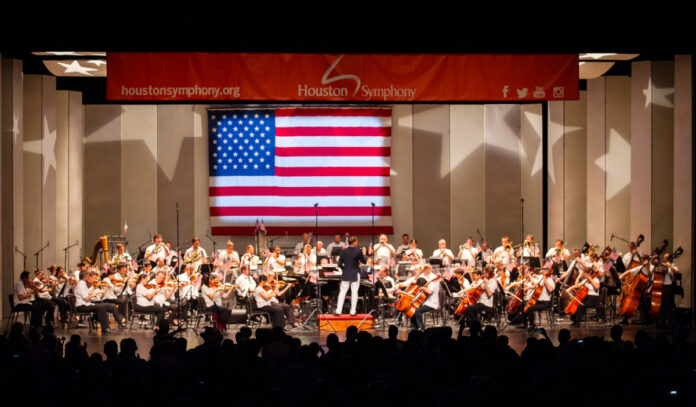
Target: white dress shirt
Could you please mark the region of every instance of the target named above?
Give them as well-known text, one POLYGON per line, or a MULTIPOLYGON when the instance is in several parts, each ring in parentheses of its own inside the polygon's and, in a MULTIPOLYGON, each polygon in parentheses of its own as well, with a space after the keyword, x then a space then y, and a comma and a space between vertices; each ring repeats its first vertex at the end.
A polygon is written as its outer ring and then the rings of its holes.
POLYGON ((194 272, 197 272, 200 266, 203 262, 207 255, 206 250, 199 246, 198 249, 194 249, 193 246, 186 250, 184 257, 188 259, 190 263, 193 268, 194 272))
POLYGON ((454 256, 450 249, 445 249, 443 254, 440 250, 439 248, 433 251, 432 257, 442 258, 443 260, 443 266, 446 266, 450 264, 450 258, 454 258, 454 256))
POLYGON ((235 267, 235 265, 239 265, 240 258, 238 253, 234 250, 229 254, 225 248, 224 250, 218 251, 217 261, 218 269, 224 273, 225 271, 229 272, 231 268, 235 267))
POLYGON ((201 294, 203 298, 207 308, 211 308, 215 303, 218 307, 222 307, 222 298, 220 290, 216 290, 213 299, 210 298, 210 293, 214 290, 206 285, 202 285, 201 290, 201 294))
POLYGON ((160 259, 165 261, 167 257, 166 252, 166 247, 163 243, 159 244, 159 245, 155 244, 148 246, 145 252, 145 258, 150 261, 157 263, 160 259))
POLYGON ((90 301, 85 298, 89 296, 91 290, 87 286, 86 280, 80 280, 74 290, 75 298, 75 307, 86 306, 90 306, 94 304, 90 301))
POLYGON ((257 308, 262 308, 266 306, 269 306, 273 304, 278 302, 277 298, 275 296, 267 300, 261 295, 261 292, 265 292, 266 290, 261 286, 257 286, 254 292, 254 296, 257 308))
POLYGON ((488 307, 492 308, 493 306, 494 293, 498 288, 498 283, 495 278, 491 278, 486 281, 487 289, 491 291, 491 295, 489 296, 485 288, 484 289, 478 301, 480 303, 488 307))
POLYGON ((142 284, 138 284, 136 288, 136 293, 135 291, 136 299, 136 304, 139 306, 144 307, 155 306, 154 297, 148 300, 147 295, 153 294, 154 289, 144 287, 142 284))
POLYGON ((250 275, 248 276, 242 273, 237 278, 235 282, 236 290, 237 294, 242 297, 246 297, 252 294, 256 287, 256 283, 254 279, 250 275))
POLYGON ((492 257, 497 261, 501 261, 504 266, 511 262, 514 257, 513 251, 511 248, 506 250, 503 246, 498 246, 495 250, 492 257))
POLYGON ((338 243, 332 242, 327 245, 326 250, 329 255, 331 255, 332 252, 334 247, 344 248, 346 246, 345 242, 342 241, 338 243))
POLYGON ((382 245, 378 243, 373 246, 373 249, 375 253, 375 257, 378 262, 383 263, 388 263, 391 256, 391 250, 394 250, 393 245, 389 244, 382 245))
POLYGON ((18 295, 25 295, 33 292, 33 290, 27 288, 21 280, 14 283, 14 301, 15 305, 22 304, 31 304, 35 298, 33 294, 29 297, 20 300, 18 295))

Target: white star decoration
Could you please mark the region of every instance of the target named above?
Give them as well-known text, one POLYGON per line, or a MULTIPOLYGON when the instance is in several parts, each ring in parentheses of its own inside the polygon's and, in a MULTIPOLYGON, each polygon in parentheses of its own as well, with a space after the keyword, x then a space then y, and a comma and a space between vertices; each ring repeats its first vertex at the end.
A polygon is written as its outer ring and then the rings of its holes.
POLYGON ((81 66, 77 60, 74 60, 71 64, 67 64, 60 62, 57 63, 65 68, 66 68, 64 73, 78 73, 83 75, 92 76, 91 72, 96 71, 98 69, 81 66))

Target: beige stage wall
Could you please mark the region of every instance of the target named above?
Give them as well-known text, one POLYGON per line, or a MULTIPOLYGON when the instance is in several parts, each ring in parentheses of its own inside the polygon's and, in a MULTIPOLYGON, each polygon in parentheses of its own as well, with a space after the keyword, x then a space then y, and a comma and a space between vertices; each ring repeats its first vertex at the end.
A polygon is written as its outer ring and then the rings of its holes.
MULTIPOLYGON (((632 77, 609 77, 590 80, 578 101, 548 102, 548 123, 543 123, 542 104, 510 104, 462 105, 432 104, 394 105, 392 119, 392 209, 395 235, 389 238, 396 245, 403 232, 415 237, 426 253, 432 251, 441 237, 455 250, 469 235, 478 240, 477 229, 495 247, 505 233, 518 243, 522 234, 520 199, 524 199, 524 231, 542 239, 543 183, 543 153, 548 154, 548 241, 564 238, 570 247, 580 247, 587 240, 602 246, 610 244, 624 251, 626 245, 611 235, 634 239, 639 231, 646 235, 645 250, 667 238, 684 247, 686 254, 678 263, 685 274, 686 299, 690 298, 691 264, 691 74, 690 55, 668 62, 634 62, 632 77), (542 131, 545 124, 548 130, 547 151, 543 152, 542 131)), ((39 257, 40 266, 64 262, 64 247, 79 242, 69 253, 72 266, 80 255, 88 255, 98 235, 122 233, 126 221, 130 251, 149 241, 150 234, 162 233, 167 240, 176 241, 176 205, 178 201, 181 245, 187 247, 193 235, 200 237, 204 247, 210 251, 207 186, 207 105, 82 105, 80 93, 55 90, 55 77, 22 75, 20 61, 2 60, 2 291, 5 299, 23 265, 14 247, 28 255, 27 268, 33 268, 33 254, 48 242, 49 246, 39 257)), ((250 236, 232 236, 238 251, 253 240, 250 236)), ((298 237, 276 239, 280 246, 295 245, 298 237)), ((218 236, 218 249, 230 237, 218 236)))

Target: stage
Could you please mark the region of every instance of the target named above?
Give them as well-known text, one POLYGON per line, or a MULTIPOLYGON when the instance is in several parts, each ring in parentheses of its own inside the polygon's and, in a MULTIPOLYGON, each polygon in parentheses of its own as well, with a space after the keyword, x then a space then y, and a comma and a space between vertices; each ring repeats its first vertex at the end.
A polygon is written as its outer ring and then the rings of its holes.
MULTIPOLYGON (((132 338, 136 341, 140 357, 148 359, 154 333, 153 329, 142 329, 136 328, 120 331, 116 329, 105 335, 96 330, 90 331, 86 328, 80 328, 68 329, 59 327, 54 331, 57 337, 69 341, 71 335, 80 335, 90 354, 97 352, 103 354, 104 344, 112 339, 118 343, 124 338, 132 338)), ((571 328, 569 321, 560 321, 555 323, 553 328, 544 326, 550 339, 554 345, 558 345, 557 337, 560 330, 565 328, 570 330, 572 339, 579 339, 590 336, 600 336, 610 341, 610 330, 613 325, 590 322, 584 323, 579 327, 571 328)), ((528 338, 544 338, 541 334, 511 325, 498 335, 506 335, 509 339, 509 344, 516 352, 521 353, 525 348, 528 338)), ((300 339, 304 345, 317 341, 320 345, 325 345, 327 336, 332 333, 315 328, 299 329, 287 330, 287 334, 300 339)), ((633 324, 624 326, 622 340, 633 341, 637 331, 644 330, 652 337, 666 331, 657 329, 652 325, 638 325, 633 324)), ((203 322, 196 333, 191 329, 183 333, 174 335, 186 338, 188 343, 186 348, 191 349, 203 343, 203 339, 200 335, 203 331, 203 322)), ((245 325, 235 324, 229 326, 227 332, 223 334, 225 339, 235 340, 235 334, 245 325)), ((387 327, 367 330, 370 334, 387 338, 387 327)), ((399 327, 398 339, 406 340, 411 329, 399 327)), ((454 324, 447 324, 452 328, 453 338, 457 339, 458 331, 458 326, 454 324)), ((336 333, 341 341, 345 340, 345 331, 336 333)), ((696 339, 696 332, 692 329, 688 340, 696 339)), ((470 331, 467 327, 462 335, 468 336, 470 331)), ((2 319, 2 328, 5 329, 7 321, 2 319)), ((261 327, 271 329, 267 324, 261 327)), ((257 328, 253 328, 254 335, 257 328)))

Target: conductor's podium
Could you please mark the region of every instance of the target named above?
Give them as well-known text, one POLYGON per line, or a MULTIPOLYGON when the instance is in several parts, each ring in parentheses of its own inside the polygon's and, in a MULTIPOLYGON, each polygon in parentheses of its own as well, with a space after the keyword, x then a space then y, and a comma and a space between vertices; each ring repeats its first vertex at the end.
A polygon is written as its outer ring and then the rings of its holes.
POLYGON ((337 315, 333 314, 319 314, 318 316, 320 331, 341 332, 345 332, 346 329, 351 326, 356 326, 360 330, 369 330, 374 329, 374 317, 370 314, 357 314, 352 316, 348 314, 337 315))

